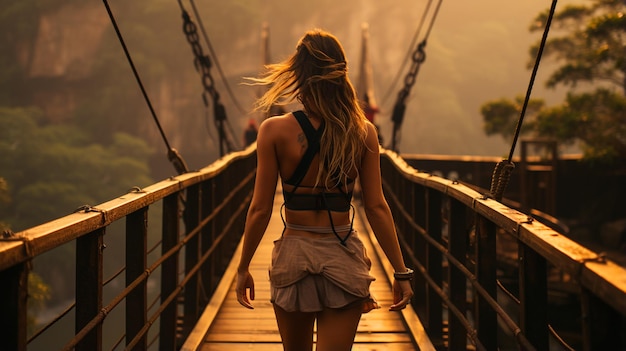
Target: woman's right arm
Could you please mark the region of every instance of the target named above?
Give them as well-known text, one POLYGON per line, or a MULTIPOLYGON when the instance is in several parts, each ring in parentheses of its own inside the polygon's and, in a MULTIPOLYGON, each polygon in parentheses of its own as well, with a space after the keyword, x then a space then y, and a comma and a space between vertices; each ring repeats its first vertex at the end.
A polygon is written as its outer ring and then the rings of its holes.
POLYGON ((238 300, 242 305, 248 308, 253 308, 246 293, 249 289, 250 300, 254 300, 254 283, 248 269, 253 256, 264 234, 272 214, 274 197, 278 178, 278 163, 275 152, 274 141, 276 137, 272 131, 277 129, 269 126, 277 121, 268 119, 261 124, 257 138, 257 167, 255 183, 251 203, 247 214, 243 237, 242 253, 238 268, 238 279, 236 291, 238 300))
MULTIPOLYGON (((378 137, 375 127, 370 123, 368 123, 368 132, 366 140, 366 148, 362 160, 359 174, 362 191, 362 197, 366 215, 369 223, 383 251, 393 266, 395 272, 405 272, 407 271, 399 244, 391 211, 385 198, 382 189, 382 184, 380 166, 380 157, 378 137)), ((392 310, 404 308, 413 294, 409 281, 396 281, 394 284, 394 303, 391 307, 392 310)))

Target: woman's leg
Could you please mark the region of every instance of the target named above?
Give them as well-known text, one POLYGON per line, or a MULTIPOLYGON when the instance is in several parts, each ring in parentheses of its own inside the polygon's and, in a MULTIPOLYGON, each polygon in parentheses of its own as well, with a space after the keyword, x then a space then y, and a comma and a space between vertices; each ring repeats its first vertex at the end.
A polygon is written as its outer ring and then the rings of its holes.
POLYGON ((349 351, 352 347, 362 312, 362 304, 356 304, 348 309, 325 309, 321 312, 317 314, 317 351, 337 351, 344 350, 349 351))
POLYGON ((285 351, 301 351, 312 350, 313 344, 313 333, 315 318, 315 313, 297 312, 288 312, 276 305, 274 305, 274 309, 279 330, 285 351))

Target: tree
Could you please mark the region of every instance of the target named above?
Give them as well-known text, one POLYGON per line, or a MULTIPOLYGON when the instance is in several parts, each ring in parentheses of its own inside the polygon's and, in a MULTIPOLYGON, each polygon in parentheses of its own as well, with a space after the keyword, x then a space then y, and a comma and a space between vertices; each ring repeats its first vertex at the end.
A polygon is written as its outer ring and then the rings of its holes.
POLYGON ((117 133, 112 137, 113 141, 108 146, 91 142, 86 133, 76 126, 66 125, 40 125, 42 112, 35 108, 0 108, 0 152, 3 156, 0 160, 0 177, 4 178, 7 184, 5 191, 6 195, 0 199, 12 199, 11 206, 4 206, 0 219, 10 224, 15 232, 70 213, 78 207, 85 204, 94 205, 124 193, 134 186, 145 186, 152 182, 149 173, 148 161, 151 151, 144 142, 126 134, 117 133))
POLYGON ((44 282, 41 276, 31 271, 28 275, 28 311, 27 315, 28 333, 31 334, 34 332, 36 327, 39 322, 37 318, 38 313, 44 309, 47 301, 50 300, 50 286, 44 282))
MULTIPOLYGON (((95 205, 126 193, 134 186, 144 187, 154 182, 149 175, 148 160, 151 154, 150 148, 141 140, 123 133, 115 133, 110 144, 97 144, 90 140, 89 135, 78 127, 70 125, 46 125, 41 110, 34 108, 0 108, 0 180, 0 213, 0 222, 4 222, 6 228, 16 232, 71 213, 82 205, 95 205)), ((73 269, 74 245, 63 245, 54 254, 37 256, 34 265, 43 282, 32 281, 44 304, 48 295, 52 303, 65 299, 73 293, 73 280, 64 273, 73 269), (50 283, 50 290, 44 289, 50 283)))
MULTIPOLYGON (((544 60, 551 57, 562 63, 560 67, 552 74, 546 83, 548 87, 554 87, 560 84, 574 88, 580 83, 603 83, 620 89, 622 97, 626 92, 626 3, 622 0, 596 0, 588 5, 569 5, 555 14, 550 31, 563 35, 548 40, 544 54, 544 60)), ((530 28, 531 31, 543 30, 544 25, 547 21, 548 11, 537 16, 530 28)), ((532 58, 536 56, 540 44, 531 47, 530 54, 532 58)))
MULTIPOLYGON (((531 99, 525 117, 523 133, 529 135, 554 138, 563 143, 569 144, 579 142, 586 159, 613 164, 626 161, 626 139, 623 134, 626 122, 626 4, 621 0, 597 0, 587 5, 569 5, 556 12, 550 30, 551 39, 547 41, 542 60, 553 60, 559 65, 546 82, 546 86, 552 88, 563 86, 568 89, 566 100, 559 106, 547 107, 542 100, 531 99)), ((516 125, 521 109, 521 101, 519 97, 514 101, 504 98, 485 103, 481 109, 485 124, 484 129, 487 134, 500 134, 507 139, 511 134, 511 126, 516 125)), ((531 31, 543 29, 548 15, 547 11, 538 15, 530 27, 531 31)), ((530 48, 531 58, 535 58, 539 47, 538 43, 530 48)))
MULTIPOLYGON (((517 123, 524 100, 524 96, 518 95, 514 101, 504 98, 489 102, 481 107, 481 112, 484 117, 485 124, 483 128, 487 135, 501 134, 507 141, 514 135, 517 123)), ((537 99, 532 99, 529 103, 526 112, 531 115, 536 115, 538 111, 545 107, 545 101, 537 99)), ((522 125, 522 132, 528 132, 531 127, 527 124, 522 125)))

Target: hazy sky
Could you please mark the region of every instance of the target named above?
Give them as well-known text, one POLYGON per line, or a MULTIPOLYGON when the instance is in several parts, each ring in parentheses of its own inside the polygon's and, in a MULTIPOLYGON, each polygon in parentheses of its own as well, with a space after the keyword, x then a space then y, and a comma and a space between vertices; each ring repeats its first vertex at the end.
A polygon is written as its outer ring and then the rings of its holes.
MULTIPOLYGON (((525 94, 530 76, 528 51, 531 44, 541 38, 542 32, 529 33, 528 28, 534 16, 550 7, 551 0, 487 0, 465 1, 443 1, 426 48, 427 59, 421 67, 410 97, 402 131, 399 151, 409 153, 507 155, 511 143, 499 137, 486 137, 482 131, 482 118, 479 111, 481 105, 489 100, 525 94)), ((398 85, 390 87, 408 50, 428 1, 391 0, 337 1, 298 2, 282 0, 239 1, 250 10, 250 25, 260 29, 261 23, 268 22, 270 29, 270 47, 273 61, 284 58, 292 52, 298 39, 308 29, 318 27, 331 31, 341 40, 348 54, 351 78, 356 84, 360 57, 361 23, 369 23, 370 41, 370 55, 373 66, 375 89, 379 103, 389 91, 390 96, 381 107, 383 111, 377 118, 385 138, 389 140, 391 128, 390 113, 407 70, 402 72, 398 85)), ((221 59, 226 71, 248 74, 250 65, 258 65, 258 33, 236 37, 232 30, 226 29, 210 35, 225 46, 215 49, 227 59, 221 59), (247 64, 232 58, 241 56, 249 52, 247 64)), ((546 90, 543 86, 549 65, 541 66, 533 91, 533 97, 546 99, 549 104, 559 101, 563 93, 546 90)), ((205 21, 217 20, 220 3, 196 1, 207 17, 205 21)), ((558 9, 568 3, 581 3, 585 0, 559 1, 558 9)), ((253 98, 252 92, 242 92, 243 99, 253 98)), ((437 1, 433 1, 427 23, 430 19, 437 1)), ((424 25, 421 36, 427 32, 424 25)))
MULTIPOLYGON (((550 0, 458 0, 443 1, 426 47, 426 60, 421 66, 410 96, 402 129, 399 149, 403 153, 508 156, 512 140, 503 140, 500 136, 488 137, 483 133, 480 107, 488 101, 525 94, 529 81, 529 46, 541 39, 542 31, 530 33, 528 29, 532 19, 552 5, 550 0)), ((376 117, 387 146, 391 136, 391 111, 406 74, 406 65, 396 86, 391 86, 409 50, 414 50, 410 45, 429 0, 320 0, 314 1, 272 0, 193 0, 199 10, 220 63, 241 105, 250 110, 256 94, 255 89, 241 85, 243 76, 256 75, 261 71, 261 27, 267 22, 270 30, 270 50, 272 61, 284 59, 292 53, 298 40, 306 30, 317 27, 328 30, 337 36, 344 46, 348 56, 349 74, 355 85, 358 79, 361 45, 361 28, 363 23, 369 23, 370 55, 374 76, 374 87, 382 112, 376 117)), ((175 41, 163 44, 177 53, 191 77, 198 77, 193 67, 193 57, 181 29, 180 10, 176 1, 162 1, 163 6, 171 6, 171 23, 150 23, 155 32, 166 30, 175 41)), ((549 62, 542 62, 531 97, 545 99, 549 105, 561 102, 564 92, 548 90, 543 87, 547 74, 551 72, 549 62)), ((251 114, 241 114, 233 105, 220 80, 215 80, 227 109, 230 122, 237 135, 246 126, 251 114)), ((116 12, 115 4, 124 0, 109 0, 131 50, 135 47, 131 33, 125 31, 125 20, 131 20, 123 13, 116 12)), ((437 3, 433 0, 419 39, 423 38, 437 3)), ((203 129, 204 111, 199 107, 197 116, 186 116, 200 121, 196 129, 203 129)), ((559 0, 557 10, 570 3, 585 3, 591 0, 559 0)), ((188 134, 181 130, 173 139, 175 143, 188 134)), ((167 131, 181 127, 171 120, 167 131)), ((198 92, 189 99, 201 96, 201 87, 198 83, 198 92)), ((189 1, 183 1, 188 10, 189 1)), ((216 148, 208 144, 206 149, 216 148)))

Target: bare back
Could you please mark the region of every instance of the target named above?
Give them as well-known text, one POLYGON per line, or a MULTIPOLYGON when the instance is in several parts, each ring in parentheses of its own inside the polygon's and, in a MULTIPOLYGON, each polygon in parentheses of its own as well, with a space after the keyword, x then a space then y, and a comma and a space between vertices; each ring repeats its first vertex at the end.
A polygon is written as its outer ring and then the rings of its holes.
MULTIPOLYGON (((277 162, 283 187, 289 191, 294 191, 294 186, 283 182, 292 176, 306 151, 309 146, 305 134, 293 114, 290 113, 282 116, 272 117, 272 134, 274 142, 277 162)), ((313 210, 296 211, 285 209, 285 220, 289 223, 307 226, 318 226, 327 227, 332 225, 327 211, 313 210)), ((322 189, 327 192, 340 192, 340 188, 326 189, 320 186, 314 189, 319 163, 319 155, 315 155, 310 167, 304 176, 296 192, 302 194, 306 193, 311 194, 319 193, 322 189)), ((339 212, 331 211, 332 223, 336 225, 350 224, 351 217, 349 212, 339 212)), ((314 128, 318 130, 322 121, 314 116, 310 116, 309 120, 314 128)), ((342 188, 343 192, 351 192, 354 186, 354 182, 342 188)), ((354 180, 358 174, 355 168, 350 176, 354 180)))

